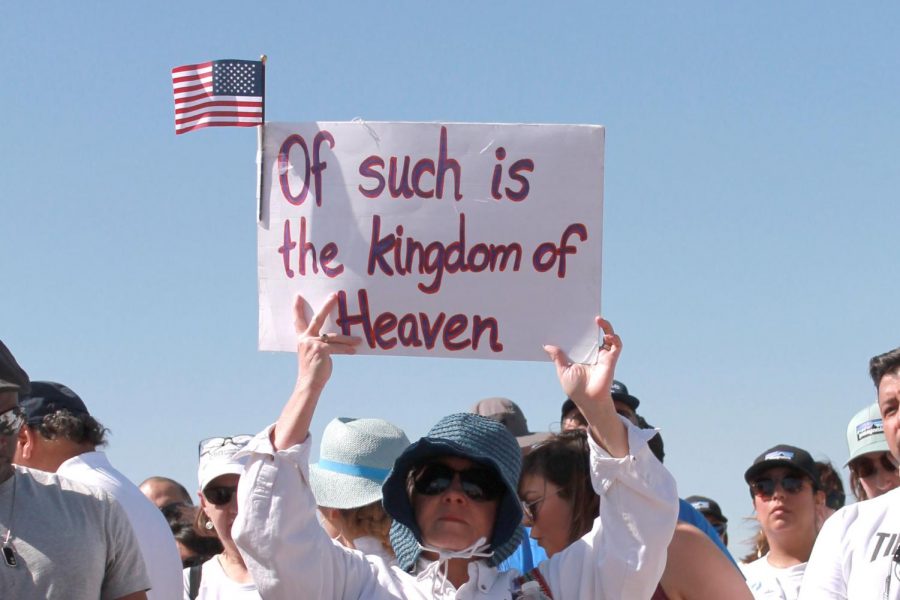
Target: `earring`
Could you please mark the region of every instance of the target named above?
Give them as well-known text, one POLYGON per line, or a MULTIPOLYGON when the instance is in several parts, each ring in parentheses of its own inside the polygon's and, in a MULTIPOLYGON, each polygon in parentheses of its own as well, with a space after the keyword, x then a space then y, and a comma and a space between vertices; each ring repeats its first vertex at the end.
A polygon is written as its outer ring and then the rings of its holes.
POLYGON ((210 521, 206 521, 206 522, 204 525, 205 529, 208 530, 213 530, 214 528, 214 526, 212 522, 210 521))

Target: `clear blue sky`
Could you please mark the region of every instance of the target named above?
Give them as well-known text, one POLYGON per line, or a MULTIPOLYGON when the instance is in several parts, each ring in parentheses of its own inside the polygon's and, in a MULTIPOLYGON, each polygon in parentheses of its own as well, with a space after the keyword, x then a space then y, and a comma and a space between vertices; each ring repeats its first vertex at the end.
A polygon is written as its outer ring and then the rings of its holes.
MULTIPOLYGON (((32 376, 70 384, 113 433, 108 451, 114 464, 136 481, 153 474, 170 475, 196 489, 196 443, 205 436, 258 431, 276 417, 296 375, 292 355, 257 352, 255 133, 252 129, 209 129, 175 137, 170 75, 173 66, 212 59, 269 57, 267 118, 279 121, 351 120, 591 123, 607 127, 602 303, 626 343, 618 375, 642 401, 641 412, 664 431, 668 460, 683 496, 698 492, 719 499, 734 528, 731 547, 742 554, 740 522, 752 509, 741 474, 758 453, 779 442, 796 444, 842 465, 847 453, 844 432, 849 417, 875 396, 866 372, 869 357, 900 344, 896 240, 900 183, 900 9, 896 4, 758 3, 647 3, 636 6, 603 2, 309 3, 14 3, 0 8, 0 49, 4 59, 0 177, 0 334, 32 376)), ((533 430, 556 421, 562 397, 549 364, 358 357, 337 360, 334 379, 315 417, 314 436, 335 416, 384 416, 418 437, 439 417, 497 394, 523 405, 533 430)))

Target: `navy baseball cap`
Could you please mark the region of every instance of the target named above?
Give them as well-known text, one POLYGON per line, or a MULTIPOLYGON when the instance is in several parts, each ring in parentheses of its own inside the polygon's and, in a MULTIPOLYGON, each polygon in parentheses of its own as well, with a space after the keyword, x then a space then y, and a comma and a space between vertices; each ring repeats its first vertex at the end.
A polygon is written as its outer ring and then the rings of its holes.
MULTIPOLYGON (((639 399, 629 394, 628 390, 625 384, 615 379, 611 385, 611 393, 613 400, 622 402, 631 408, 632 411, 636 411, 640 403, 639 399)), ((561 422, 566 415, 577 407, 574 401, 567 397, 561 408, 561 422)))
POLYGON ((68 387, 59 383, 47 381, 33 381, 30 393, 20 397, 20 406, 24 409, 27 425, 39 425, 45 416, 52 414, 60 410, 66 410, 75 415, 90 415, 89 411, 79 396, 68 387))
POLYGON ((744 477, 748 485, 757 476, 768 469, 778 467, 785 467, 793 469, 807 475, 812 481, 816 490, 821 489, 820 481, 814 460, 807 451, 790 445, 780 444, 767 450, 756 458, 751 466, 746 471, 744 477))

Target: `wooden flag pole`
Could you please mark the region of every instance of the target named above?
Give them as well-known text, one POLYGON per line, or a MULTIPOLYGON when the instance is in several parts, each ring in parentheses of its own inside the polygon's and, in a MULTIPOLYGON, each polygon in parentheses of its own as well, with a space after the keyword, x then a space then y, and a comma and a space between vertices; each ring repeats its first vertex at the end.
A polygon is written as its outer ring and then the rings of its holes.
POLYGON ((262 95, 263 99, 262 116, 262 122, 257 128, 257 141, 258 145, 257 156, 257 218, 258 222, 262 222, 263 204, 263 184, 264 153, 265 108, 265 68, 267 59, 267 55, 261 55, 260 60, 262 64, 262 95))

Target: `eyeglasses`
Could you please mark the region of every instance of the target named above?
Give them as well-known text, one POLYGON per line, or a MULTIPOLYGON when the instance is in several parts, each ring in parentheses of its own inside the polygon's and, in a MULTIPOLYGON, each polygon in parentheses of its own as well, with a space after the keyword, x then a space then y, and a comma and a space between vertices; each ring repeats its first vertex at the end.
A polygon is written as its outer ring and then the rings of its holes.
POLYGON ((229 504, 232 500, 237 490, 237 486, 209 486, 202 492, 207 501, 216 506, 223 506, 229 504))
POLYGON ((805 480, 801 477, 789 475, 780 479, 764 478, 758 479, 750 483, 751 491, 754 495, 769 499, 775 492, 776 486, 780 486, 783 491, 789 494, 794 495, 800 492, 803 488, 805 480))
POLYGON ((712 526, 716 533, 721 536, 724 535, 727 530, 727 523, 718 522, 716 523, 711 523, 712 526))
POLYGON ((0 435, 13 435, 18 433, 25 421, 24 410, 18 405, 0 413, 0 435))
MULTIPOLYGON (((545 493, 545 495, 537 499, 527 503, 525 500, 521 500, 521 503, 524 517, 529 521, 533 523, 538 519, 540 508, 549 495, 545 493)), ((560 488, 550 494, 552 495, 559 495, 564 489, 560 488)))
POLYGON ((473 501, 486 502, 499 498, 505 492, 505 487, 496 473, 489 469, 477 467, 461 470, 456 470, 442 463, 430 463, 421 467, 413 478, 413 487, 417 493, 428 496, 435 496, 447 492, 458 474, 462 489, 466 496, 473 501))
POLYGON ((850 463, 850 468, 856 473, 857 477, 862 479, 871 477, 875 475, 880 465, 881 469, 888 472, 897 472, 898 468, 892 461, 889 453, 884 452, 875 460, 869 456, 862 456, 855 459, 850 463))
POLYGON ((217 449, 229 445, 241 447, 248 443, 254 436, 244 434, 243 435, 220 437, 212 437, 201 440, 199 444, 199 449, 198 453, 200 457, 217 449))

